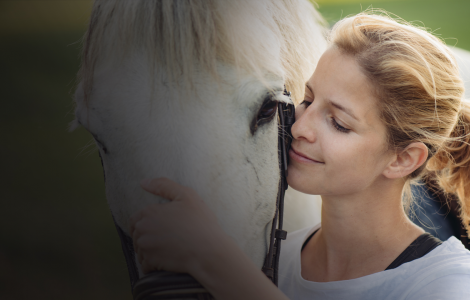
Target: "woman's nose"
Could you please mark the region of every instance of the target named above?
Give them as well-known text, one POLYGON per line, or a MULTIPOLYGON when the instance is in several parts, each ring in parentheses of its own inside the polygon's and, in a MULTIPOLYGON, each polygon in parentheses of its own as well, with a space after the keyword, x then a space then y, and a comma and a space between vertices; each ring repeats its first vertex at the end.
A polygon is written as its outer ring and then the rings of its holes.
POLYGON ((315 113, 313 109, 304 108, 302 109, 296 109, 296 120, 292 127, 291 132, 294 139, 299 140, 304 139, 312 144, 316 139, 316 135, 314 123, 314 113, 315 113))

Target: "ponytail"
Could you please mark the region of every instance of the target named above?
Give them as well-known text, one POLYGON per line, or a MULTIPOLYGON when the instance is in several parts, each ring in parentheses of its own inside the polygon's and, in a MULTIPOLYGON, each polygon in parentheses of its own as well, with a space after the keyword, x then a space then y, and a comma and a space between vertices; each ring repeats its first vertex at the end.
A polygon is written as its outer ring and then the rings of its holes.
POLYGON ((447 194, 453 194, 457 197, 460 208, 460 218, 469 238, 470 236, 470 102, 466 101, 462 101, 462 108, 455 126, 449 138, 448 142, 441 146, 437 153, 430 159, 426 169, 435 171, 436 179, 440 187, 447 194))

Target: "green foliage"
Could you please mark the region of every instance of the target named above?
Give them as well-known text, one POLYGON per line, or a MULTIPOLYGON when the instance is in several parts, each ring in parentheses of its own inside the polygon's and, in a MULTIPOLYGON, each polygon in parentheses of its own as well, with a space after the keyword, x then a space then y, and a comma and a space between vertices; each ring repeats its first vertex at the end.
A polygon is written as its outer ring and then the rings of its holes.
POLYGON ((1 196, 4 207, 1 211, 0 223, 2 246, 0 250, 0 277, 2 284, 0 299, 38 299, 68 299, 130 299, 130 286, 119 240, 105 199, 103 178, 100 161, 95 146, 83 148, 92 142, 91 137, 83 128, 71 133, 67 132, 68 124, 73 118, 72 94, 75 86, 75 77, 79 64, 79 46, 76 42, 84 32, 67 31, 63 33, 20 33, 3 36, 0 51, 0 86, 2 105, 0 112, 0 130, 2 138, 0 153, 2 160, 1 196))
POLYGON ((383 9, 405 20, 427 28, 432 32, 446 41, 447 45, 459 47, 470 51, 470 36, 468 32, 470 28, 470 19, 469 15, 470 9, 470 1, 462 0, 423 0, 377 1, 329 0, 319 1, 319 10, 329 23, 333 24, 340 19, 349 15, 356 14, 370 7, 377 9, 383 9))

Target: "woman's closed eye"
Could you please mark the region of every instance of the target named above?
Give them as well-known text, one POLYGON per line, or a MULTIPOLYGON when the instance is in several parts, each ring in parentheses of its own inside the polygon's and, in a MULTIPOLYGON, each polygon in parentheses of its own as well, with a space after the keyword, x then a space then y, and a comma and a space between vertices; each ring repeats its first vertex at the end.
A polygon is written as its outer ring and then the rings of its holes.
MULTIPOLYGON (((341 132, 346 133, 350 132, 352 130, 340 125, 332 115, 330 118, 330 120, 335 129, 341 132)), ((305 99, 298 105, 300 106, 304 106, 307 108, 313 101, 305 99)))
POLYGON ((334 117, 330 117, 331 122, 332 124, 335 128, 337 130, 344 133, 348 133, 352 130, 347 128, 346 128, 342 126, 336 121, 334 117))

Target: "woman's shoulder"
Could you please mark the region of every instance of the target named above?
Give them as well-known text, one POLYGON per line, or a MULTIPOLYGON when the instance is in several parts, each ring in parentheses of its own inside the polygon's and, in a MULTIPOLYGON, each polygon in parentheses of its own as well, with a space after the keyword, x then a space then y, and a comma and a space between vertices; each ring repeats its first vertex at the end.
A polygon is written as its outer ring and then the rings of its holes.
POLYGON ((455 237, 453 236, 451 236, 448 240, 444 241, 442 245, 446 246, 447 249, 451 251, 455 251, 463 254, 464 255, 470 255, 470 251, 462 244, 462 242, 455 237))
POLYGON ((400 281, 403 287, 408 286, 408 296, 403 299, 469 299, 470 273, 470 253, 458 239, 451 237, 426 255, 413 261, 404 264, 396 269, 388 271, 390 275, 400 281))
POLYGON ((470 299, 470 251, 466 249, 462 243, 453 236, 428 254, 412 263, 404 269, 409 271, 413 268, 417 268, 420 273, 412 277, 416 278, 414 285, 413 291, 410 295, 409 299, 470 299))
POLYGON ((470 275, 470 252, 462 243, 462 242, 453 236, 452 236, 433 251, 432 251, 427 255, 423 257, 424 259, 421 263, 423 264, 428 263, 436 268, 442 268, 455 270, 457 272, 464 272, 470 275))
POLYGON ((423 258, 434 261, 440 265, 452 265, 454 264, 470 268, 470 250, 466 249, 462 242, 453 236, 452 236, 435 249, 425 256, 423 258))
POLYGON ((419 258, 403 264, 395 269, 384 271, 387 272, 392 272, 389 274, 397 274, 401 273, 399 277, 410 277, 418 279, 424 282, 429 282, 441 277, 453 274, 470 274, 470 251, 466 249, 462 243, 454 237, 450 237, 450 238, 425 255, 419 258))

